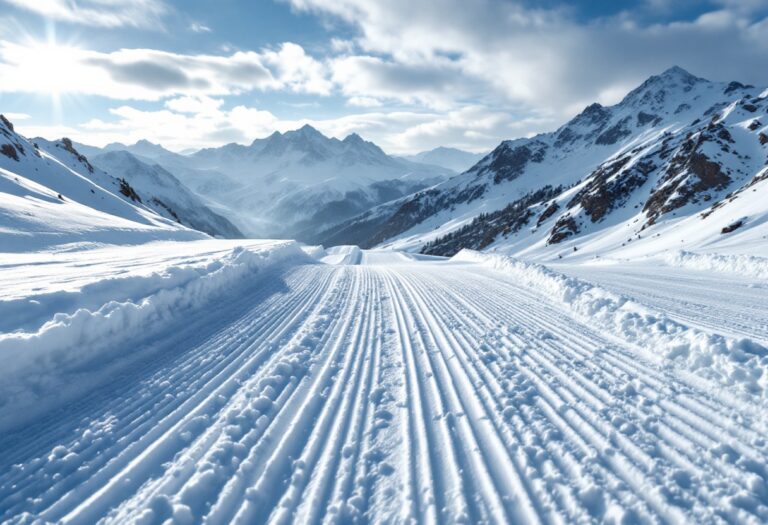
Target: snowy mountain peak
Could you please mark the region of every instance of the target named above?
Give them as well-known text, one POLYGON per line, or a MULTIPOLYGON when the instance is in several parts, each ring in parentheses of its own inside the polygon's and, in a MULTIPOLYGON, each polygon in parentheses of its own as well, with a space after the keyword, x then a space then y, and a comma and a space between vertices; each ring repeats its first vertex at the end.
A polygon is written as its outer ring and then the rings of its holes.
POLYGON ((698 86, 712 84, 707 80, 693 75, 679 66, 674 66, 660 74, 651 76, 638 87, 630 92, 621 102, 619 106, 646 106, 646 108, 659 110, 672 100, 685 96, 698 86))
POLYGON ((352 133, 345 137, 342 142, 350 144, 365 144, 366 142, 360 135, 356 133, 352 133))
POLYGON ((675 65, 662 72, 660 75, 652 76, 651 79, 662 79, 668 81, 676 81, 686 83, 707 82, 707 80, 696 76, 679 66, 675 65))
POLYGON ((761 238, 768 215, 764 192, 768 190, 768 122, 762 118, 768 110, 768 91, 736 83, 716 83, 695 76, 676 66, 649 78, 618 104, 608 107, 593 103, 557 131, 504 142, 464 174, 353 219, 329 232, 320 242, 415 249, 438 255, 452 254, 462 248, 484 249, 490 246, 518 254, 536 253, 536 257, 600 255, 610 252, 650 253, 670 246, 687 248, 736 237, 761 238))
POLYGON ((283 138, 284 137, 291 140, 299 138, 300 139, 308 139, 329 140, 328 138, 315 128, 308 124, 306 124, 300 128, 296 130, 289 131, 283 134, 283 138))

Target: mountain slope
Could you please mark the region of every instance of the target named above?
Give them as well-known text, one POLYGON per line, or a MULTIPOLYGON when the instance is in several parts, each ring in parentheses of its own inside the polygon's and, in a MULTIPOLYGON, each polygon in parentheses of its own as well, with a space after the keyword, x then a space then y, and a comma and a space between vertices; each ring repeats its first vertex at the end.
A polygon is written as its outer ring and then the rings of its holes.
POLYGON ((301 240, 313 240, 314 233, 377 205, 443 181, 455 173, 447 169, 410 162, 387 155, 379 147, 355 134, 350 135, 343 140, 326 137, 309 125, 283 134, 276 132, 267 138, 255 140, 250 146, 231 144, 219 148, 202 150, 189 157, 196 167, 225 173, 242 186, 228 195, 216 196, 217 202, 227 207, 238 225, 251 235, 261 235, 297 237, 301 240))
POLYGON ((209 208, 233 222, 240 230, 253 237, 287 237, 314 242, 319 232, 378 205, 439 183, 456 174, 449 169, 409 161, 387 155, 379 147, 355 134, 350 135, 343 140, 328 138, 309 125, 284 133, 275 132, 267 138, 254 140, 250 145, 230 144, 221 147, 204 149, 189 155, 173 153, 147 141, 140 141, 133 145, 111 144, 102 149, 85 146, 81 148, 91 156, 107 152, 128 151, 143 162, 160 165, 196 194, 209 208))
POLYGON ((68 139, 46 145, 50 152, 16 133, 11 122, 0 116, 0 237, 4 251, 19 251, 75 242, 137 243, 153 240, 185 240, 205 238, 204 234, 191 230, 158 215, 143 205, 135 190, 127 181, 115 178, 96 168, 76 150, 68 139))
POLYGON ((243 238, 242 233, 228 220, 210 210, 204 203, 169 172, 157 164, 151 165, 143 162, 127 151, 110 151, 91 158, 92 163, 114 176, 124 179, 143 196, 147 205, 161 215, 213 236, 229 238, 243 238))
POLYGON ((468 152, 455 148, 443 147, 439 147, 434 149, 405 157, 407 160, 444 167, 460 173, 465 171, 482 159, 486 155, 482 154, 468 152))
POLYGON ((382 206, 323 233, 321 241, 391 246, 447 256, 463 248, 494 249, 539 259, 597 256, 609 253, 639 255, 671 249, 695 248, 731 242, 727 238, 738 236, 743 246, 765 237, 768 219, 766 161, 768 154, 768 91, 736 83, 725 84, 706 81, 676 67, 650 78, 613 107, 591 105, 557 131, 523 139, 505 141, 467 172, 435 187, 382 206))

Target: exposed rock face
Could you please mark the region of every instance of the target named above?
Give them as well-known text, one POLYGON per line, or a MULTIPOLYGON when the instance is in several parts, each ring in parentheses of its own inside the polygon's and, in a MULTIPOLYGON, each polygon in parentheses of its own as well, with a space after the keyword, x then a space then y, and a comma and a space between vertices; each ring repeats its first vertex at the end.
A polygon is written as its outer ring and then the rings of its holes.
POLYGON ((15 131, 14 126, 4 115, 0 114, 0 121, 9 131, 13 132, 15 131))
POLYGON ((534 141, 530 143, 514 146, 508 142, 503 143, 490 154, 488 158, 488 163, 484 165, 476 171, 478 176, 482 176, 489 173, 493 173, 493 180, 495 184, 499 184, 500 182, 513 180, 522 174, 529 162, 540 163, 544 160, 547 149, 546 144, 534 141))
POLYGON ((133 201, 141 203, 142 201, 140 197, 136 192, 125 179, 119 178, 118 180, 120 185, 119 189, 120 193, 129 198, 133 201))
POLYGON ((633 191, 643 185, 647 180, 649 175, 656 167, 651 160, 644 159, 638 162, 629 169, 623 170, 632 157, 626 156, 617 160, 599 167, 590 177, 589 182, 568 204, 569 208, 579 205, 590 218, 593 223, 601 220, 609 213, 625 203, 633 191))
POLYGON ((721 234, 727 234, 732 232, 740 228, 744 225, 745 221, 743 219, 735 222, 725 227, 721 230, 721 234))
POLYGON ((552 201, 544 210, 539 217, 537 221, 537 227, 541 226, 545 222, 561 209, 559 205, 556 201, 552 201))
POLYGON ((630 117, 626 117, 598 136, 595 144, 606 145, 611 145, 615 144, 620 140, 632 134, 631 132, 627 127, 630 117))
POLYGON ((3 144, 0 147, 0 153, 18 162, 19 160, 19 156, 17 151, 13 144, 3 144))
POLYGON ((722 190, 731 182, 731 178, 723 172, 720 165, 698 151, 705 137, 701 134, 697 140, 690 138, 685 140, 676 154, 671 160, 666 171, 644 206, 644 210, 647 215, 649 224, 653 224, 661 215, 683 207, 693 201, 702 194, 710 190, 722 190))
POLYGON ((0 115, 0 132, 3 143, 0 143, 0 154, 5 156, 18 162, 21 156, 27 155, 24 146, 15 133, 13 124, 3 115, 0 115))
POLYGON ((579 226, 575 219, 568 214, 567 214, 559 218, 553 228, 547 242, 549 245, 557 244, 577 234, 580 230, 579 226))
POLYGON ((641 127, 650 124, 654 125, 663 120, 659 116, 652 114, 647 113, 641 110, 637 115, 637 127, 641 127))

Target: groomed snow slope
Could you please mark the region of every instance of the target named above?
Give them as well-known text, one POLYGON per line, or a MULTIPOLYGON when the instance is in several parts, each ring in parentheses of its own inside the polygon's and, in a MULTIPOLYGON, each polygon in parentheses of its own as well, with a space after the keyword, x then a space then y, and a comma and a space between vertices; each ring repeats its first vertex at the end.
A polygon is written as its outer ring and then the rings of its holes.
MULTIPOLYGON (((142 326, 131 340, 132 359, 115 369, 81 366, 80 378, 97 370, 102 384, 89 386, 75 400, 0 435, 0 519, 12 522, 51 521, 69 523, 160 523, 172 517, 176 523, 350 522, 643 523, 760 523, 768 520, 768 412, 764 376, 750 387, 690 366, 686 357, 666 354, 656 343, 669 342, 651 321, 657 304, 651 296, 626 297, 535 265, 466 252, 460 260, 424 259, 384 252, 306 250, 319 257, 340 255, 337 266, 311 261, 294 244, 222 244, 212 241, 182 248, 159 244, 110 260, 108 254, 66 253, 58 269, 34 264, 36 255, 18 259, 0 272, 3 282, 17 282, 18 275, 60 275, 46 299, 87 289, 77 301, 96 295, 110 275, 126 268, 129 282, 172 273, 177 265, 217 269, 191 281, 196 282, 229 268, 247 253, 273 263, 244 267, 220 294, 206 296, 193 307, 147 325, 155 332, 145 339, 142 326), (617 318, 617 304, 635 323, 635 332, 616 330, 606 323, 617 318), (74 268, 88 260, 92 281, 77 275, 74 268), (594 307, 594 319, 579 308, 594 307)), ((664 322, 674 338, 697 333, 706 338, 734 341, 738 334, 723 336, 676 318, 664 322)), ((13 301, 38 294, 36 284, 16 285, 13 301)), ((133 303, 157 284, 135 293, 112 287, 133 303)), ((719 302, 717 274, 712 274, 710 303, 719 302)), ((764 281, 753 279, 755 293, 768 299, 764 281)))

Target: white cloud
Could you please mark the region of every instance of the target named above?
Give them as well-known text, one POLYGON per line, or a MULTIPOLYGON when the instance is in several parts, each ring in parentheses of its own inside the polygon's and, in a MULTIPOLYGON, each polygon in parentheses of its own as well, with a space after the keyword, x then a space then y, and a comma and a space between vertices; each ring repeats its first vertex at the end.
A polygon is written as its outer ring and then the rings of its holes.
POLYGON ((296 92, 312 93, 324 95, 329 94, 332 88, 332 84, 326 77, 326 69, 324 65, 307 54, 301 46, 288 42, 280 45, 276 51, 265 51, 262 55, 263 63, 273 71, 276 77, 281 84, 296 92))
POLYGON ((170 10, 166 3, 160 0, 1 0, 4 2, 36 13, 51 19, 85 25, 105 27, 114 27, 127 26, 147 28, 161 28, 161 20, 170 10))
POLYGON ((8 113, 4 113, 4 116, 12 122, 24 120, 27 120, 31 118, 31 115, 24 113, 10 112, 6 112, 8 113))
MULTIPOLYGON (((614 17, 582 22, 573 18, 573 10, 527 8, 521 3, 502 0, 474 0, 470 9, 464 0, 391 0, 386 3, 374 0, 285 0, 298 10, 335 16, 359 29, 353 45, 336 46, 344 55, 332 61, 335 80, 349 97, 394 98, 448 109, 479 102, 494 106, 521 104, 536 112, 548 114, 562 120, 601 95, 603 102, 616 102, 627 89, 674 64, 690 69, 693 73, 717 80, 739 79, 754 83, 768 82, 768 69, 753 66, 768 61, 767 20, 754 19, 765 0, 718 0, 719 6, 695 20, 645 25, 628 10, 614 17)), ((658 7, 666 2, 650 2, 658 7)))
POLYGON ((548 129, 553 123, 545 119, 522 119, 503 111, 498 111, 481 106, 469 106, 450 112, 408 111, 375 111, 351 114, 329 119, 282 119, 267 110, 239 105, 231 109, 224 109, 218 99, 186 97, 168 100, 163 110, 142 110, 126 105, 110 109, 112 118, 108 120, 94 119, 79 126, 66 128, 31 126, 22 128, 22 133, 56 138, 64 134, 77 141, 100 146, 116 141, 130 143, 144 138, 178 151, 193 148, 211 147, 233 142, 244 144, 269 135, 276 130, 284 132, 309 124, 327 135, 342 138, 351 133, 356 133, 375 142, 389 152, 399 154, 413 153, 443 145, 449 145, 475 151, 487 151, 501 139, 528 133, 531 129, 540 130, 548 129))
POLYGON ((196 22, 192 22, 194 23, 190 24, 189 28, 192 32, 199 33, 208 33, 212 32, 211 28, 203 24, 196 22))
POLYGON ((425 63, 405 63, 368 56, 349 56, 337 58, 331 62, 332 78, 342 92, 353 100, 388 99, 440 109, 449 108, 456 100, 472 95, 476 96, 482 94, 471 89, 478 87, 472 78, 463 75, 460 67, 446 59, 435 58, 425 63))
POLYGON ((384 104, 379 100, 373 97, 361 96, 352 96, 346 101, 349 106, 370 108, 375 107, 380 107, 384 104))
POLYGON ((179 113, 199 114, 212 114, 218 111, 224 102, 222 99, 215 99, 205 96, 184 96, 168 100, 164 103, 166 108, 179 113))
POLYGON ((284 43, 277 50, 251 51, 239 51, 229 55, 186 55, 150 49, 124 49, 108 53, 43 44, 35 45, 22 45, 0 39, 0 92, 65 93, 102 96, 119 100, 157 100, 175 95, 198 96, 220 96, 238 94, 254 90, 269 90, 288 89, 295 92, 323 94, 330 92, 331 83, 324 77, 323 66, 296 44, 284 43))

